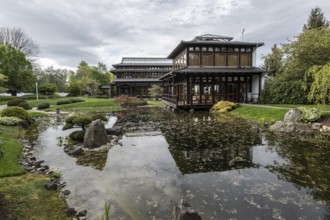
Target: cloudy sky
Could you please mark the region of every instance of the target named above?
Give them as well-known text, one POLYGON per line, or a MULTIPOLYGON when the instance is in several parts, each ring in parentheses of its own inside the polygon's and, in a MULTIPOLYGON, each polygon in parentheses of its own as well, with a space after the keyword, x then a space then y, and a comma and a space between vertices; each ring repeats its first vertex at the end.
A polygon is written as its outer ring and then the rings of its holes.
MULTIPOLYGON (((245 29, 244 40, 252 42, 263 42, 267 44, 258 50, 258 55, 267 54, 274 43, 283 43, 300 33, 308 18, 311 9, 319 6, 330 21, 330 0, 324 0, 28 0, 0 0, 0 26, 9 27, 20 27, 40 45, 39 63, 45 67, 51 65, 62 68, 76 68, 82 59, 92 66, 102 61, 110 68, 111 64, 120 63, 122 56, 166 57, 176 46, 182 40, 191 40, 195 36, 209 33, 234 37, 235 40, 241 40, 243 27, 245 29)), ((261 64, 260 58, 257 64, 261 64)))

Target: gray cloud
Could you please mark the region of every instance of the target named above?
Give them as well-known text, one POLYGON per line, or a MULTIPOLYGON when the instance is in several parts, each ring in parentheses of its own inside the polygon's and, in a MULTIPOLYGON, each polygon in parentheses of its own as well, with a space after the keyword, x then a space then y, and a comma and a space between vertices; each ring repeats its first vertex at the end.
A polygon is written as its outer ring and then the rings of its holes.
POLYGON ((167 56, 176 45, 182 40, 189 40, 197 35, 209 33, 223 35, 232 36, 237 40, 241 40, 241 31, 245 28, 244 41, 265 42, 266 45, 259 49, 258 55, 267 54, 274 43, 284 43, 301 32, 303 24, 306 22, 311 9, 317 6, 321 7, 326 17, 330 18, 330 9, 328 0, 307 1, 303 3, 299 0, 216 0, 212 1, 198 0, 193 1, 185 0, 178 1, 170 0, 119 0, 115 1, 109 0, 96 1, 88 0, 82 2, 78 0, 33 0, 29 1, 19 0, 12 1, 8 0, 0 0, 0 26, 21 27, 24 31, 38 42, 42 52, 40 56, 42 64, 74 68, 83 60, 93 65, 100 61, 104 63, 109 67, 114 63, 119 63, 122 56, 167 56))

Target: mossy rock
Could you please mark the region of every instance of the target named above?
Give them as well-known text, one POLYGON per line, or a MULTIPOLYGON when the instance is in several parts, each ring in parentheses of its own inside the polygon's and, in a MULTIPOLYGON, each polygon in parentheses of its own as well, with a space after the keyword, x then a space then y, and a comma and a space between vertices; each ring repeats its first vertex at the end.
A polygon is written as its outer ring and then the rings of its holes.
POLYGON ((85 133, 85 131, 81 130, 83 131, 75 131, 73 132, 69 135, 70 139, 74 140, 75 141, 83 142, 85 133))

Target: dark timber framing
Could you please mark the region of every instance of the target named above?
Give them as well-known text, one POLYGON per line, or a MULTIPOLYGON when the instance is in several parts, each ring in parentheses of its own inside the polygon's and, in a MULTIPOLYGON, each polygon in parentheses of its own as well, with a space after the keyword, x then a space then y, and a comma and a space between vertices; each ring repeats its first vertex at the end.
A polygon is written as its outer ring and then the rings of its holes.
POLYGON ((149 98, 148 89, 153 85, 162 85, 160 77, 171 71, 172 67, 172 60, 164 58, 150 57, 123 57, 121 63, 112 65, 115 69, 111 70, 117 77, 115 81, 113 82, 116 89, 116 95, 124 95, 135 96, 141 98, 149 98))
POLYGON ((254 61, 256 57, 256 51, 258 47, 264 45, 263 43, 257 43, 233 41, 231 37, 206 34, 208 35, 196 36, 192 41, 181 41, 175 49, 170 54, 167 58, 173 60, 173 70, 160 78, 163 82, 164 91, 163 96, 163 101, 165 105, 175 108, 196 109, 201 109, 210 108, 212 105, 221 100, 227 100, 237 102, 253 102, 257 100, 262 87, 263 70, 254 66, 254 61))

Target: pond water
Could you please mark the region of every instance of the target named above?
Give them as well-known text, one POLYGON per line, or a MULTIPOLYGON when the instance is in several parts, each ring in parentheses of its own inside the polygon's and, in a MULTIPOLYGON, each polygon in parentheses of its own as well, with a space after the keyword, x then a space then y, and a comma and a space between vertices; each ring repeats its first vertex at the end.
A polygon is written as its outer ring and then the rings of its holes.
POLYGON ((330 191, 330 150, 321 144, 300 140, 292 137, 278 137, 242 119, 225 116, 215 117, 207 113, 172 113, 159 109, 137 109, 133 111, 119 112, 110 117, 107 127, 115 125, 122 126, 124 131, 118 142, 108 150, 95 153, 86 153, 83 157, 75 158, 66 154, 59 143, 60 137, 65 137, 76 129, 62 131, 63 124, 62 119, 42 120, 39 124, 38 150, 35 157, 44 161, 53 169, 63 173, 63 180, 68 184, 65 188, 71 191, 68 200, 69 205, 79 210, 88 209, 88 219, 101 219, 105 200, 111 204, 111 219, 131 219, 135 220, 156 219, 171 219, 174 205, 181 199, 186 200, 204 219, 329 219, 330 191))

